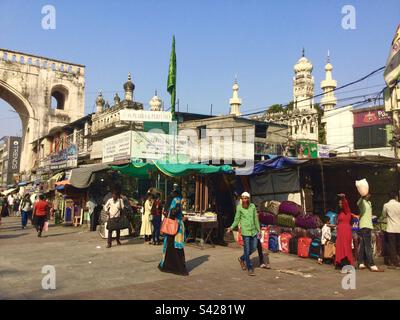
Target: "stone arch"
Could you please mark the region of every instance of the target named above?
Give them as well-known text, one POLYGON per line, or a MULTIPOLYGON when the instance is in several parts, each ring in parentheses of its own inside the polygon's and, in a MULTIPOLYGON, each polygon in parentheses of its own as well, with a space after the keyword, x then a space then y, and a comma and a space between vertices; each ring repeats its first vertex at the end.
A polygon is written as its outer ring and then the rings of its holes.
POLYGON ((63 85, 59 84, 53 86, 50 93, 51 97, 55 99, 57 104, 53 106, 50 102, 50 107, 59 110, 67 110, 68 103, 69 91, 67 87, 63 85))
POLYGON ((18 114, 21 120, 22 126, 22 144, 23 148, 21 154, 20 168, 23 169, 33 165, 32 153, 30 149, 30 144, 35 139, 35 135, 39 138, 39 130, 40 124, 37 124, 39 120, 35 117, 35 113, 33 108, 27 99, 18 91, 10 85, 4 81, 0 80, 0 98, 7 102, 18 114))

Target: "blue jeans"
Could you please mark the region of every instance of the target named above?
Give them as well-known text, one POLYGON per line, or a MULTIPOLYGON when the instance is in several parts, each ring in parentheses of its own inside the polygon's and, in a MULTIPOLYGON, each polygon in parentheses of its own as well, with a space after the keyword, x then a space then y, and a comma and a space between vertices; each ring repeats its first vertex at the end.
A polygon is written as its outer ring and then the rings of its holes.
POLYGON ((153 226, 153 231, 152 238, 153 242, 160 242, 160 237, 161 219, 161 215, 157 216, 153 216, 152 222, 153 226))
POLYGON ((26 227, 28 220, 28 214, 29 212, 21 210, 21 221, 22 227, 26 227))
POLYGON ((256 235, 252 237, 250 236, 243 236, 244 248, 244 255, 239 258, 243 261, 244 261, 248 270, 253 270, 253 267, 250 258, 251 254, 257 250, 257 244, 258 242, 257 235, 256 235))

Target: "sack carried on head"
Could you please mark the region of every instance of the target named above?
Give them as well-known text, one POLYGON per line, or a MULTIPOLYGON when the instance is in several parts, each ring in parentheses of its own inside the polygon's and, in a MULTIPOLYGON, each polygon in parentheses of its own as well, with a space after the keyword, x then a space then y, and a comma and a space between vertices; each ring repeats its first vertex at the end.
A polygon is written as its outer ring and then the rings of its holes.
POLYGON ((360 195, 363 197, 367 195, 368 195, 369 191, 369 185, 366 179, 361 179, 363 180, 357 180, 355 183, 355 184, 360 195))

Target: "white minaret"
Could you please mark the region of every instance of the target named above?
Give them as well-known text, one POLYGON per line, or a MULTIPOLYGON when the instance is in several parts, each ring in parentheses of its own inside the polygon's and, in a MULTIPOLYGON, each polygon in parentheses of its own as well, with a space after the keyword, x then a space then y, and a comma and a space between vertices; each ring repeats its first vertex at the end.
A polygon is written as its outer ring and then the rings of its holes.
POLYGON ((314 99, 312 98, 314 95, 314 79, 312 75, 313 67, 312 63, 305 57, 304 47, 302 51, 302 56, 295 65, 294 68, 295 75, 293 79, 293 94, 294 108, 300 111, 314 111, 314 99))
POLYGON ((237 78, 235 78, 235 81, 232 88, 233 90, 233 94, 229 101, 230 105, 230 115, 240 116, 241 115, 240 111, 240 107, 242 103, 242 101, 240 97, 239 99, 238 93, 239 87, 237 82, 237 78))
POLYGON ((162 104, 162 100, 157 96, 157 91, 155 91, 155 95, 153 96, 149 102, 150 107, 150 111, 161 111, 162 104))
POLYGON ((328 52, 327 63, 325 67, 326 75, 326 76, 325 80, 321 81, 321 88, 324 92, 324 94, 322 98, 321 99, 320 104, 324 111, 328 111, 334 109, 337 103, 337 100, 334 94, 333 90, 337 87, 337 83, 336 81, 332 79, 332 71, 333 67, 330 62, 330 58, 329 51, 328 52))

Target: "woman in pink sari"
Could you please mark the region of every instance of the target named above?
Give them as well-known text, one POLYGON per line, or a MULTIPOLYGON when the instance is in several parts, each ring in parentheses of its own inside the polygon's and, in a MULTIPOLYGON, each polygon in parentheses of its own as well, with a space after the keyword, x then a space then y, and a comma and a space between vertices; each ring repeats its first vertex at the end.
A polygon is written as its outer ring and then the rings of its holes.
POLYGON ((353 265, 352 242, 351 215, 351 211, 347 200, 344 194, 338 194, 339 198, 339 210, 337 226, 336 252, 335 263, 336 268, 341 268, 346 265, 353 265))

